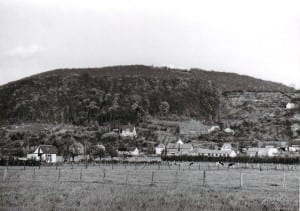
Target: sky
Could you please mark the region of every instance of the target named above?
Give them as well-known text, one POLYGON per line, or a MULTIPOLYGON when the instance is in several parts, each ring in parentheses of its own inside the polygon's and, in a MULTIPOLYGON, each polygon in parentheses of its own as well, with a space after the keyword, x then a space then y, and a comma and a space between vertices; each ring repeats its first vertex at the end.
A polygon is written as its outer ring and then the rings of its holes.
POLYGON ((282 83, 300 88, 300 0, 294 0, 197 0, 105 0, 0 0, 0 85, 38 73, 57 68, 96 67, 119 65, 139 64, 185 68, 197 67, 202 69, 237 73, 282 83))

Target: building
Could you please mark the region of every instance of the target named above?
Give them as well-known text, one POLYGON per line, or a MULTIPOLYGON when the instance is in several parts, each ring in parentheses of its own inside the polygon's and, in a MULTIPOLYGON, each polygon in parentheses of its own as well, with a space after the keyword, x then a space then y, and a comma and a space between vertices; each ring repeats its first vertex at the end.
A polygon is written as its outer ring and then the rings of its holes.
POLYGON ((193 148, 192 144, 187 143, 183 143, 181 139, 180 139, 175 143, 168 143, 166 147, 167 153, 167 155, 188 155, 193 149, 193 148))
POLYGON ((232 151, 232 145, 229 143, 224 143, 220 150, 223 151, 232 151))
POLYGON ((217 157, 236 157, 236 154, 234 150, 216 150, 201 148, 194 148, 190 154, 196 156, 200 156, 217 157))
POLYGON ((117 151, 119 155, 128 156, 139 156, 139 151, 137 147, 129 147, 125 148, 121 148, 117 150, 119 151, 117 151))
POLYGON ((252 157, 272 157, 279 153, 278 149, 274 147, 270 146, 264 148, 254 147, 248 148, 246 151, 246 155, 252 157))
POLYGON ((121 137, 127 137, 136 138, 137 137, 137 133, 135 127, 134 127, 132 131, 128 128, 122 130, 121 135, 120 133, 121 137))
POLYGON ((27 154, 27 158, 29 159, 40 160, 41 157, 41 161, 43 161, 47 163, 55 163, 57 162, 56 158, 57 150, 55 146, 49 145, 40 145, 35 149, 33 153, 27 154))
POLYGON ((164 144, 160 144, 156 146, 155 149, 155 154, 157 155, 161 155, 162 153, 165 149, 165 145, 164 144))

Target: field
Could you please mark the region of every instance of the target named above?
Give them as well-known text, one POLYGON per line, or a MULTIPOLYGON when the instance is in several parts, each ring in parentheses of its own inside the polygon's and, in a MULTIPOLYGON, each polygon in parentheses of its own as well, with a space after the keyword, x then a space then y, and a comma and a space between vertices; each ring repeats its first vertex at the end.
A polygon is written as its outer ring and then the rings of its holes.
POLYGON ((0 210, 299 210, 299 166, 279 166, 268 164, 239 164, 234 168, 230 168, 221 166, 217 167, 215 163, 200 163, 188 164, 190 163, 165 163, 161 165, 155 164, 94 164, 87 167, 78 164, 73 166, 69 165, 55 166, 29 167, 16 166, 0 167, 0 210))

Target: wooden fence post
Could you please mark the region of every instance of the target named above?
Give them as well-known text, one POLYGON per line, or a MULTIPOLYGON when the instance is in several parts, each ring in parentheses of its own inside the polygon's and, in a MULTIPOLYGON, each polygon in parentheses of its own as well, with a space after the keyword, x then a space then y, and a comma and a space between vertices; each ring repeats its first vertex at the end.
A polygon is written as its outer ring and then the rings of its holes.
POLYGON ((175 185, 179 184, 178 183, 178 171, 176 171, 175 174, 175 185))
POLYGON ((35 167, 33 170, 33 179, 35 179, 35 167))
POLYGON ((151 185, 154 185, 154 172, 152 172, 151 185))
POLYGON ((103 182, 105 179, 106 173, 104 168, 103 177, 103 182))
POLYGON ((203 186, 205 186, 206 178, 206 171, 204 169, 203 174, 203 186))
POLYGON ((80 170, 80 180, 82 180, 82 167, 80 170))
POLYGON ((181 168, 181 163, 178 164, 179 168, 179 172, 181 168))
POLYGON ((283 185, 282 183, 283 189, 285 189, 286 177, 286 175, 284 171, 283 174, 283 185))
POLYGON ((200 172, 200 163, 198 168, 199 170, 200 172))
POLYGON ((60 180, 61 174, 61 169, 59 167, 58 172, 58 182, 60 180))
POLYGON ((243 184, 243 173, 241 171, 240 176, 240 188, 242 188, 243 184))
POLYGON ((126 175, 125 182, 126 187, 128 184, 129 172, 128 170, 126 175))
POLYGON ((7 176, 7 168, 4 168, 3 180, 5 181, 7 176))

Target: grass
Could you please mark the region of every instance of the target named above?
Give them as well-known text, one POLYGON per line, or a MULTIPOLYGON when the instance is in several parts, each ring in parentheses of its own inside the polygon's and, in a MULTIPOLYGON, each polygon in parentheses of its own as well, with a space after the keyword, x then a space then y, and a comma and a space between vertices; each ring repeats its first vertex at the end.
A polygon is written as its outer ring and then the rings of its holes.
POLYGON ((0 210, 298 210, 298 180, 299 174, 297 170, 284 171, 268 170, 261 171, 254 169, 237 168, 233 169, 222 168, 218 169, 211 162, 208 170, 207 163, 201 163, 200 170, 198 165, 190 167, 185 163, 180 167, 176 166, 138 165, 113 165, 90 166, 86 169, 76 164, 72 170, 71 166, 65 165, 60 167, 60 172, 54 167, 42 167, 41 169, 29 167, 24 171, 23 167, 9 167, 6 180, 3 180, 4 167, 0 167, 1 182, 0 189, 0 210), (243 173, 243 186, 240 188, 240 173, 243 173), (204 187, 203 185, 203 170, 207 171, 204 187))

